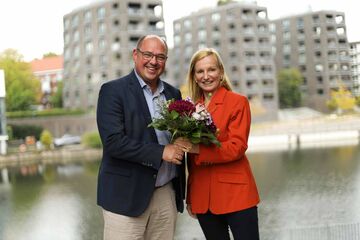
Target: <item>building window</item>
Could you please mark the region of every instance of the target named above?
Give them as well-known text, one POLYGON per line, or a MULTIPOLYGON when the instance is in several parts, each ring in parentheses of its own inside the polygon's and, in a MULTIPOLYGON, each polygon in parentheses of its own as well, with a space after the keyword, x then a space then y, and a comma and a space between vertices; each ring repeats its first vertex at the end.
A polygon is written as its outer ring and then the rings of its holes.
POLYGON ((79 17, 76 15, 72 18, 72 27, 75 28, 78 26, 79 21, 79 17))
POLYGON ((106 30, 106 26, 105 23, 101 22, 98 24, 98 33, 100 34, 104 34, 106 30))
POLYGON ((73 37, 73 41, 76 42, 79 40, 79 32, 77 29, 75 32, 74 30, 73 37))
POLYGON ((317 94, 319 95, 323 95, 324 94, 324 90, 322 89, 317 89, 317 94))
POLYGON ((288 20, 283 20, 282 23, 282 27, 284 30, 288 30, 290 26, 290 21, 288 20))
POLYGON ((318 72, 322 72, 323 70, 323 65, 321 64, 316 64, 315 67, 315 71, 318 72))
POLYGON ((69 26, 70 26, 70 20, 69 19, 65 19, 64 22, 64 30, 68 30, 69 26))
POLYGON ((91 55, 93 52, 93 43, 91 42, 87 42, 85 45, 85 51, 87 55, 91 55))
POLYGON ((106 56, 105 55, 101 55, 99 58, 99 62, 100 66, 106 66, 107 65, 106 56))
POLYGON ((97 10, 97 15, 98 19, 103 19, 105 17, 106 13, 106 11, 104 7, 102 7, 97 10))
POLYGON ((186 33, 185 36, 185 43, 191 43, 192 38, 192 34, 190 33, 186 33))
POLYGON ((86 22, 90 22, 92 18, 92 14, 91 11, 86 11, 84 15, 84 21, 86 22))
POLYGON ((211 19, 213 23, 218 23, 220 21, 221 17, 220 13, 214 13, 211 15, 211 19))
POLYGON ((263 96, 264 99, 267 100, 273 100, 274 99, 274 95, 271 93, 265 93, 263 96))
POLYGON ((313 27, 313 31, 315 35, 320 35, 321 33, 321 27, 313 27))
POLYGON ((262 19, 266 19, 267 18, 267 14, 265 10, 258 10, 256 14, 257 14, 258 17, 262 19))
POLYGON ((113 24, 115 27, 119 26, 120 23, 118 19, 114 19, 116 20, 113 20, 113 24))
POLYGON ((200 30, 198 33, 198 37, 199 41, 205 41, 207 37, 207 35, 206 30, 200 30))
POLYGON ((199 16, 198 22, 199 28, 204 28, 206 25, 206 17, 205 16, 201 16, 200 18, 199 16))
POLYGON ((341 27, 340 27, 336 29, 337 34, 340 35, 344 35, 345 33, 345 28, 341 27))
POLYGON ((184 26, 185 30, 187 30, 191 29, 191 24, 192 26, 190 19, 189 21, 188 19, 184 21, 184 26))
POLYGON ((79 46, 76 45, 74 48, 74 50, 73 54, 75 58, 78 58, 80 55, 80 50, 79 46))
POLYGON ((100 39, 99 42, 99 48, 100 50, 104 50, 106 47, 106 40, 104 39, 100 39))
POLYGON ((179 22, 175 22, 177 23, 174 23, 174 32, 180 32, 181 28, 181 24, 179 22))
POLYGON ((340 15, 337 15, 335 18, 335 22, 338 24, 343 23, 344 19, 344 16, 340 15))

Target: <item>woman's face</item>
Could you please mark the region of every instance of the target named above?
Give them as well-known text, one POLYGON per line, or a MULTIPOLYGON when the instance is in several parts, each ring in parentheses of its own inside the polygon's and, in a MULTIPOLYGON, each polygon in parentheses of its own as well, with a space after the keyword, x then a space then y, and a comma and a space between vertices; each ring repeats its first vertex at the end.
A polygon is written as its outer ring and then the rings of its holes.
POLYGON ((215 56, 210 55, 205 57, 201 59, 195 64, 194 73, 195 80, 200 88, 206 93, 213 93, 219 88, 221 79, 220 78, 222 74, 218 66, 215 56))

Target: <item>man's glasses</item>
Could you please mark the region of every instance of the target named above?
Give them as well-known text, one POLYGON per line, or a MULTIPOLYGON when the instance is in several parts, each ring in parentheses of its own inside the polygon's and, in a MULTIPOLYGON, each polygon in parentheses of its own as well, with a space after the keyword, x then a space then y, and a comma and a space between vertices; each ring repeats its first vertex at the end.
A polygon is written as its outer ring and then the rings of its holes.
POLYGON ((162 54, 155 54, 151 52, 147 51, 142 51, 138 48, 137 47, 137 51, 140 52, 145 60, 151 60, 154 56, 157 62, 162 63, 166 61, 168 57, 166 55, 162 54))

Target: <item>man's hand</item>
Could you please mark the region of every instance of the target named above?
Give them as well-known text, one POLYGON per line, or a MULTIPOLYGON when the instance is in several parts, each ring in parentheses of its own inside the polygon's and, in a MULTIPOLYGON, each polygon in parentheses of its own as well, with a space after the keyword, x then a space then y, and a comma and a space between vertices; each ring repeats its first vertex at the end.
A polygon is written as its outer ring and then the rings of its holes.
POLYGON ((167 144, 169 145, 165 145, 165 146, 162 157, 163 160, 171 163, 180 165, 182 164, 182 160, 184 155, 184 151, 178 145, 174 144, 167 144))

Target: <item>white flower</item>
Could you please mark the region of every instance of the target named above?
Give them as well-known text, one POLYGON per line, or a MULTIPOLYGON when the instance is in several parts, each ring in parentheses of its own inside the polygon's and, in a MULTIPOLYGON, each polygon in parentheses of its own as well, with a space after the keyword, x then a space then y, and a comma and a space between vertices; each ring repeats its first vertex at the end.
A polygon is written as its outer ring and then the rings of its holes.
POLYGON ((192 117, 196 120, 203 120, 202 116, 198 113, 197 112, 193 112, 195 113, 192 113, 192 117))
POLYGON ((206 111, 206 110, 205 106, 201 104, 197 104, 196 107, 196 112, 198 113, 202 113, 200 112, 206 111))

